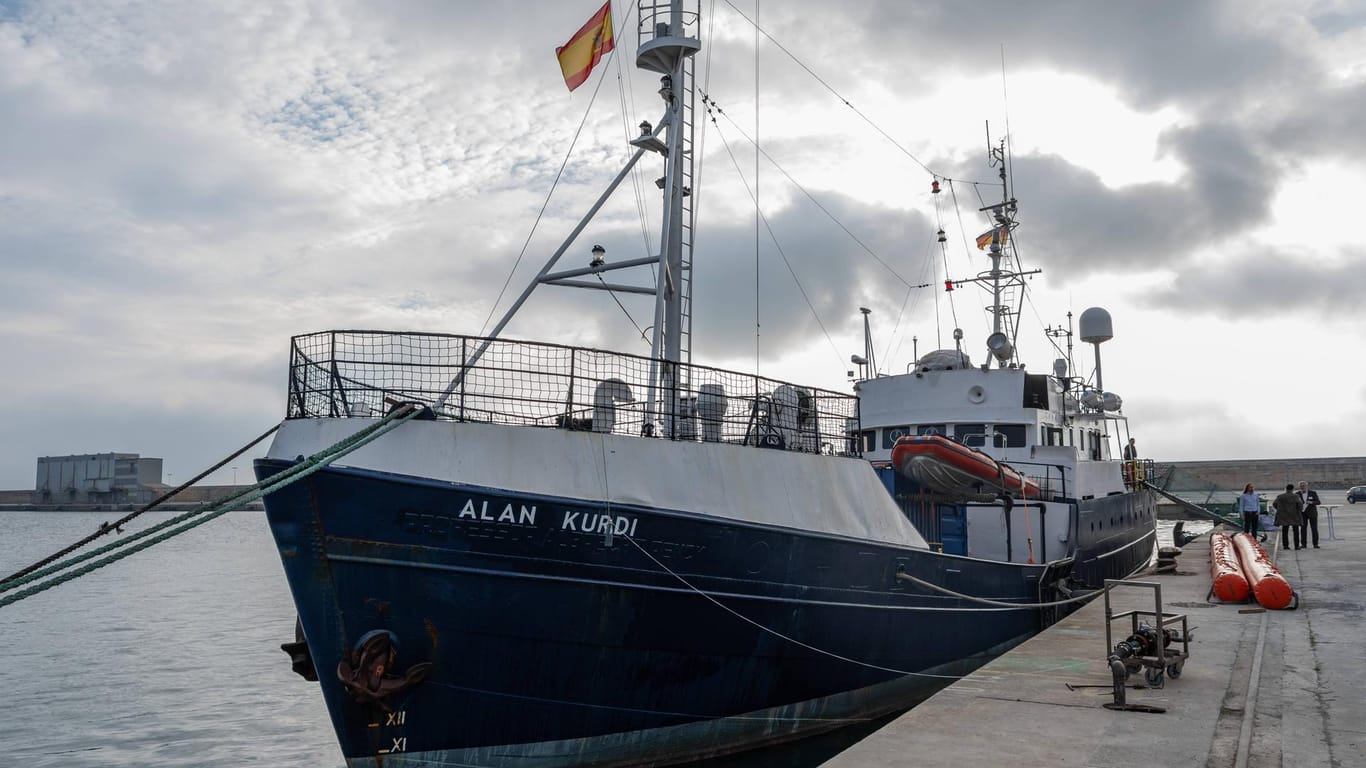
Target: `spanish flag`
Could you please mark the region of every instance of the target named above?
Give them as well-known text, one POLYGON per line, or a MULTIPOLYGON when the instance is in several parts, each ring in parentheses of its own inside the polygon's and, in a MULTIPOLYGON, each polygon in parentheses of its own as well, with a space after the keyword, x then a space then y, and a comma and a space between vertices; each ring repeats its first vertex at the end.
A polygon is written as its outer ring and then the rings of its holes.
POLYGON ((976 245, 979 250, 985 250, 987 246, 994 243, 1004 245, 1008 238, 1008 230, 1004 228, 995 228, 976 237, 976 245))
POLYGON ((603 56, 614 49, 614 39, 611 12, 611 0, 607 1, 587 23, 582 26, 565 45, 556 49, 556 54, 568 89, 572 91, 584 82, 603 56))

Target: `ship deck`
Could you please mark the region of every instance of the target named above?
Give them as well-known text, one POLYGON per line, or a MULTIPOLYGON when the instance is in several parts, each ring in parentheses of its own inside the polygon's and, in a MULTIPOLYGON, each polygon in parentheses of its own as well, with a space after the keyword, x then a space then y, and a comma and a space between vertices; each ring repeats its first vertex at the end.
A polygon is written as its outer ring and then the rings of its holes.
MULTIPOLYGON (((1096 599, 1046 631, 947 688, 826 763, 826 768, 852 768, 864 766, 1063 765, 1097 768, 1161 765, 1243 766, 1366 766, 1366 667, 1361 664, 1360 628, 1366 584, 1366 513, 1344 504, 1335 513, 1336 540, 1329 540, 1324 512, 1319 513, 1321 548, 1275 553, 1276 563, 1301 598, 1297 610, 1261 611, 1255 606, 1206 603, 1210 586, 1208 536, 1186 545, 1176 573, 1139 577, 1161 585, 1164 612, 1185 614, 1194 632, 1184 673, 1160 689, 1127 690, 1127 702, 1165 708, 1164 714, 1108 710, 1101 705, 1113 700, 1106 645, 1104 602, 1096 599)), ((1152 590, 1126 587, 1112 592, 1112 610, 1152 609, 1152 590)), ((1129 635, 1126 619, 1114 621, 1114 643, 1129 635)), ((1133 675, 1129 684, 1142 683, 1142 675, 1133 675)))

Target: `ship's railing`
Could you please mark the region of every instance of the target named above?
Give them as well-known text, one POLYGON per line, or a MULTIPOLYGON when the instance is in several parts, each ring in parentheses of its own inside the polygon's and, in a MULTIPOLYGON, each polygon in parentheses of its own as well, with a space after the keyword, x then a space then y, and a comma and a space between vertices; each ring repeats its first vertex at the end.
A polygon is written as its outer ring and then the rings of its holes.
MULTIPOLYGON (((656 390, 658 403, 647 403, 652 360, 648 357, 552 344, 497 339, 469 369, 435 415, 438 419, 555 428, 694 441, 721 442, 809 452, 860 455, 858 399, 851 395, 805 387, 759 376, 694 365, 679 365, 656 390)), ((435 404, 485 338, 442 334, 345 330, 299 335, 292 339, 287 418, 379 417, 400 402, 435 404)))
POLYGON ((1063 467, 1052 464, 1013 459, 1008 462, 1010 466, 1030 480, 1039 488, 1043 499, 1048 500, 1058 497, 1064 497, 1069 495, 1068 490, 1069 480, 1063 467))
POLYGON ((700 17, 697 0, 686 0, 682 5, 680 18, 674 19, 671 0, 641 0, 638 4, 637 31, 637 43, 638 47, 655 38, 669 36, 699 38, 700 34, 700 17))

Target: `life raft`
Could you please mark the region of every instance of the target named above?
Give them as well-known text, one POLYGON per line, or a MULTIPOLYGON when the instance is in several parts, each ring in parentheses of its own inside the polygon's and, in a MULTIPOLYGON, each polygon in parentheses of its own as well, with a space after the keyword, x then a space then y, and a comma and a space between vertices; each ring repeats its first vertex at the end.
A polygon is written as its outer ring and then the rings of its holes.
POLYGON ((947 493, 976 494, 1001 492, 1036 500, 1042 494, 1037 484, 1008 465, 984 453, 939 435, 915 435, 900 438, 892 449, 892 465, 902 474, 928 487, 947 493))
POLYGON ((1294 591, 1270 559, 1265 550, 1251 534, 1237 534, 1233 540, 1245 575, 1250 585, 1251 591, 1261 606, 1268 609, 1284 609, 1291 606, 1294 599, 1294 591))
POLYGON ((1210 546, 1212 593, 1222 601, 1241 603, 1247 600, 1250 588, 1237 554, 1233 540, 1229 535, 1217 532, 1211 535, 1210 546))

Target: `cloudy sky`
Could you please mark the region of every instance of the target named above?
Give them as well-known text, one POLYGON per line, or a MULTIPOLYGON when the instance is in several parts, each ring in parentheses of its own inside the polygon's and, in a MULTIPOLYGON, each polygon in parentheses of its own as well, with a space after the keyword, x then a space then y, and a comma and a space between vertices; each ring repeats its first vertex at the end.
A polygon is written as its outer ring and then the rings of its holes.
MULTIPOLYGON (((1358 0, 975 2, 702 0, 706 21, 696 80, 720 108, 700 139, 694 360, 847 391, 848 354, 862 350, 860 305, 870 307, 880 368, 895 372, 963 327, 970 355, 982 358, 986 297, 971 286, 944 294, 941 281, 973 276, 987 265, 964 241, 986 229, 979 201, 996 199, 984 130, 1011 138, 1023 260, 1037 275, 1021 317, 1021 355, 1031 370, 1048 371, 1055 354, 1040 330, 1096 304, 1112 312, 1116 338, 1103 347, 1105 386, 1119 393, 1145 454, 1164 459, 1362 455, 1366 405, 1361 346, 1366 246, 1358 225, 1366 171, 1366 5, 1358 0), (929 194, 931 173, 951 179, 958 200, 929 194), (753 188, 769 224, 756 239, 753 188)), ((334 327, 480 333, 528 237, 512 294, 549 256, 628 155, 625 136, 661 113, 656 77, 632 71, 635 19, 631 5, 616 3, 620 49, 577 92, 566 92, 553 53, 597 7, 585 2, 120 2, 0 0, 0 357, 7 375, 0 405, 0 488, 32 488, 35 456, 117 450, 165 458, 170 479, 185 480, 283 417, 289 336, 334 327), (582 120, 584 125, 543 216, 536 222, 582 120)), ((639 298, 620 308, 601 293, 543 287, 507 335, 646 351, 635 328, 650 323, 639 298)), ((645 256, 660 213, 651 192, 660 165, 650 160, 566 255, 565 265, 585 264, 596 242, 615 260, 645 256)))

